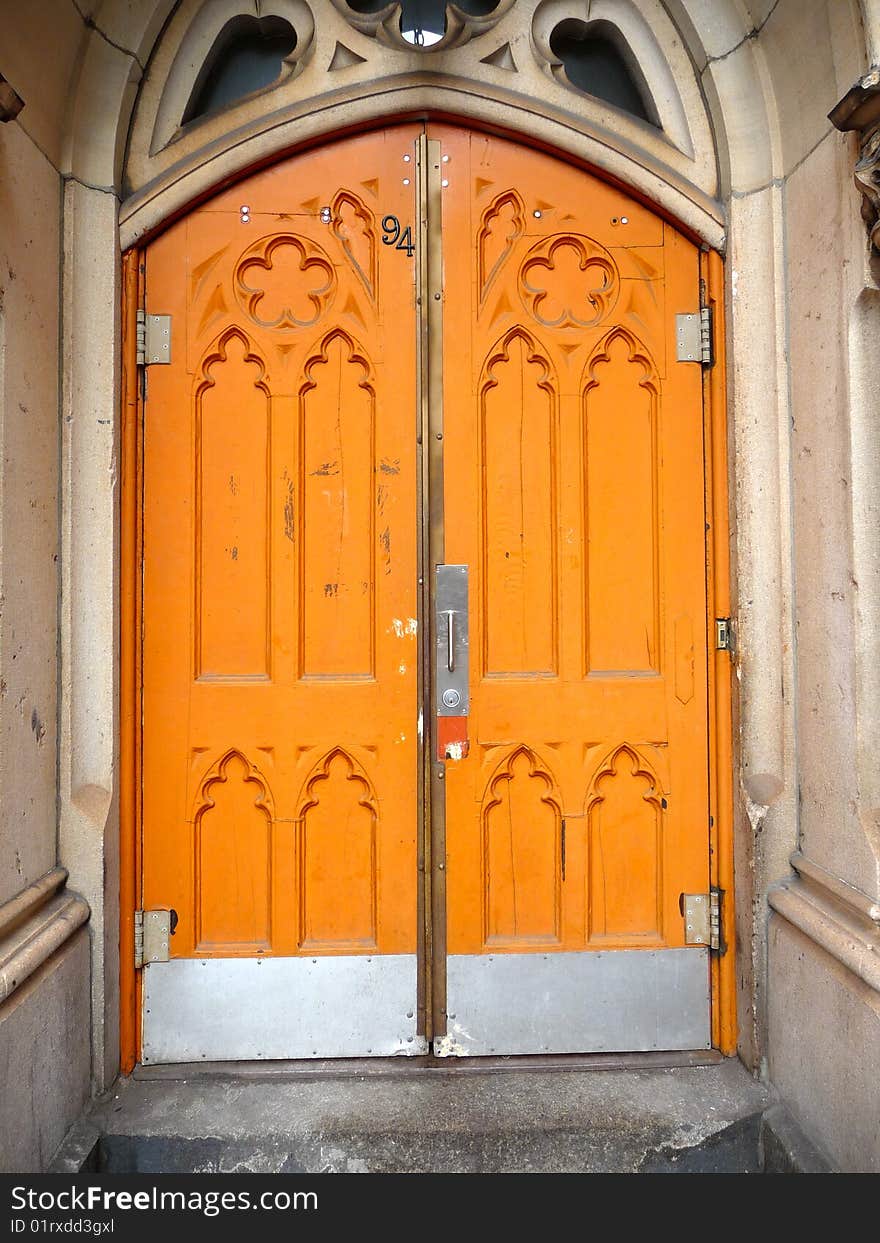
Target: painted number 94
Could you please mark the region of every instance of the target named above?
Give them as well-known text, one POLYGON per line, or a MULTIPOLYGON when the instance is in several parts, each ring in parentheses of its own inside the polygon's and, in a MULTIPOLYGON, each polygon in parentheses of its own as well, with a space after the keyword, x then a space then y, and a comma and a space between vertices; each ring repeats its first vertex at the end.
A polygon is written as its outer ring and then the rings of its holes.
POLYGON ((411 229, 409 225, 402 229, 399 219, 393 215, 385 215, 381 221, 383 233, 382 240, 385 245, 394 247, 399 250, 404 250, 408 257, 412 257, 415 248, 412 238, 411 229))

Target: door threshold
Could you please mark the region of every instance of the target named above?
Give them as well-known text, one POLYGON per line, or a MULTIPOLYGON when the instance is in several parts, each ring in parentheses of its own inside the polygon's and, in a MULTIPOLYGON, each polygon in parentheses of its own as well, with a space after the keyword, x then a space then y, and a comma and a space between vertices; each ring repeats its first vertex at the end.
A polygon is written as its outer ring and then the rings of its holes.
POLYGON ((319 1059, 298 1060, 183 1063, 145 1066, 139 1063, 132 1072, 133 1079, 160 1081, 214 1080, 359 1079, 412 1077, 419 1074, 437 1072, 456 1075, 485 1075, 522 1072, 651 1070, 715 1066, 726 1060, 719 1050, 692 1051, 496 1056, 465 1058, 438 1058, 430 1055, 407 1058, 319 1059))

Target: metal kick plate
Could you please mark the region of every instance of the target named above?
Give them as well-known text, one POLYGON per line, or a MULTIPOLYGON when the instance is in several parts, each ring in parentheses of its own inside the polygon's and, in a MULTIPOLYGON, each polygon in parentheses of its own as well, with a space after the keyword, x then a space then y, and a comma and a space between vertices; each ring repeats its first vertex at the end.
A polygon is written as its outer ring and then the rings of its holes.
POLYGON ((436 624, 436 715, 461 717, 469 714, 469 645, 468 622, 468 567, 464 565, 436 565, 436 589, 435 602, 436 624))
POLYGON ((152 1064, 204 1061, 424 1055, 427 1042, 416 1033, 417 959, 414 954, 299 958, 240 958, 178 959, 149 965, 144 971, 143 1062, 152 1064))
POLYGON ((663 1051, 708 1049, 711 1045, 708 949, 630 950, 619 951, 481 955, 451 955, 447 962, 447 1035, 434 1041, 434 1053, 439 1056, 514 1055, 518 1054, 663 1051))

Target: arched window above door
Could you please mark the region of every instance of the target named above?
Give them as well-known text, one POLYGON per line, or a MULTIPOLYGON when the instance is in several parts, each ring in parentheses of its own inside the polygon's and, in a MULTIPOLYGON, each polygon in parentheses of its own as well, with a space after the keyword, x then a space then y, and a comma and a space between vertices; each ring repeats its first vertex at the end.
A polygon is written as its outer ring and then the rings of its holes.
POLYGON ((181 122, 186 123, 215 112, 272 84, 281 76, 285 60, 297 47, 297 34, 290 22, 278 16, 257 17, 239 14, 227 22, 217 36, 196 79, 181 122))
POLYGON ((643 75, 633 52, 617 27, 609 21, 584 22, 577 19, 565 19, 555 26, 549 38, 550 49, 562 64, 568 85, 609 103, 659 128, 657 112, 643 75))
POLYGON ((716 229, 723 213, 717 205, 718 167, 709 118, 694 65, 666 9, 666 0, 380 0, 237 0, 179 0, 140 86, 126 154, 127 201, 122 217, 142 209, 158 219, 164 210, 154 190, 184 199, 258 161, 347 127, 385 124, 399 116, 444 112, 474 124, 518 129, 640 186, 649 196, 686 196, 677 213, 684 220, 710 215, 716 229))

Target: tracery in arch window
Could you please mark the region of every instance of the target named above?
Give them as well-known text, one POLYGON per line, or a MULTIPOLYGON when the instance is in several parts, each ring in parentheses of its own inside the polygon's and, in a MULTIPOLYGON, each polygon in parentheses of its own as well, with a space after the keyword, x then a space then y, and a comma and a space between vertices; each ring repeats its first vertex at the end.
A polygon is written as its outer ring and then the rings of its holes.
POLYGON ((297 38, 294 28, 286 19, 273 16, 260 18, 240 14, 227 22, 218 35, 198 75, 182 118, 182 124, 204 117, 272 84, 281 75, 284 60, 295 50, 297 38))
MULTIPOLYGON (((404 39, 416 46, 429 47, 441 40, 446 31, 447 0, 401 0, 400 30, 404 39)), ((498 7, 499 0, 454 0, 455 7, 467 15, 479 17, 488 15, 498 7)), ((348 7, 359 13, 376 13, 388 7, 389 0, 347 0, 348 7)))
POLYGON ((641 71, 628 45, 613 23, 600 20, 588 23, 575 19, 566 19, 557 24, 550 35, 550 48, 563 64, 568 82, 575 88, 607 102, 659 128, 660 124, 657 112, 641 71))

